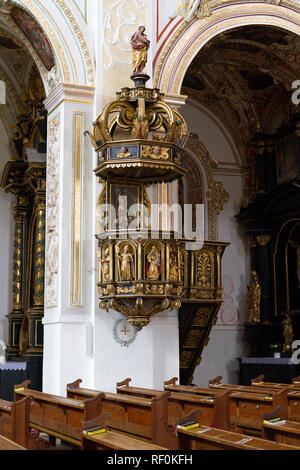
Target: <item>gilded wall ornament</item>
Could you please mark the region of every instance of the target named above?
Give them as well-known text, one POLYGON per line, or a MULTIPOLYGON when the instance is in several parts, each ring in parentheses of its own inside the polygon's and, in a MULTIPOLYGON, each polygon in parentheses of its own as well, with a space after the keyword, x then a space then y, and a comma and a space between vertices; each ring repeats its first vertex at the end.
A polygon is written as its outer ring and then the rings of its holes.
POLYGON ((194 352, 189 350, 183 350, 180 356, 180 369, 184 369, 189 368, 192 359, 194 354, 194 352))
POLYGON ((169 149, 167 148, 156 146, 143 146, 142 155, 146 158, 151 158, 157 160, 168 160, 170 157, 169 149))
POLYGON ((209 320, 209 318, 211 314, 211 310, 208 308, 204 307, 200 307, 197 311, 194 317, 192 324, 193 326, 197 326, 202 327, 206 326, 209 320))
POLYGON ((198 330, 191 329, 188 334, 184 342, 183 348, 197 348, 197 345, 198 347, 200 341, 203 334, 203 330, 202 332, 199 328, 198 330))
POLYGON ((204 288, 208 288, 212 287, 212 269, 211 258, 210 254, 209 254, 205 252, 201 253, 201 251, 198 255, 197 260, 197 287, 204 288))
POLYGON ((268 245, 269 241, 270 243, 271 236, 269 235, 258 235, 260 236, 256 236, 256 240, 257 242, 260 246, 264 246, 268 245))
POLYGON ((223 212, 224 205, 229 201, 230 197, 229 193, 225 190, 223 184, 220 182, 215 182, 214 185, 214 198, 211 205, 218 215, 219 215, 222 210, 223 212))

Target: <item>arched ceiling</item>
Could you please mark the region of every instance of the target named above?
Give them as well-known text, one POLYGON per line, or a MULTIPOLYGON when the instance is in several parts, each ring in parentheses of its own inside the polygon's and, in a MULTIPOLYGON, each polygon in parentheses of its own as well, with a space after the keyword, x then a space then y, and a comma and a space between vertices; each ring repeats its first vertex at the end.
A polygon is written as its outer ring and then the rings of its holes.
POLYGON ((249 142, 258 128, 263 132, 271 134, 279 127, 289 121, 291 109, 291 97, 292 83, 300 78, 300 37, 290 32, 278 28, 258 25, 235 28, 220 34, 206 44, 194 59, 187 72, 183 82, 182 92, 208 109, 225 125, 235 141, 245 164, 249 161, 249 142))
MULTIPOLYGON (((24 31, 20 30, 20 34, 17 34, 21 26, 24 30, 24 26, 13 20, 11 9, 9 14, 0 10, 0 80, 4 81, 6 86, 6 104, 1 104, 0 109, 0 116, 6 128, 9 138, 13 135, 15 131, 16 118, 22 111, 22 107, 24 104, 24 99, 35 100, 44 92, 42 81, 34 59, 30 53, 23 39, 24 31)), ((18 19, 18 13, 24 14, 23 18, 27 19, 29 14, 18 8, 15 15, 18 19)), ((36 23, 32 23, 32 33, 35 34, 34 25, 36 23)))

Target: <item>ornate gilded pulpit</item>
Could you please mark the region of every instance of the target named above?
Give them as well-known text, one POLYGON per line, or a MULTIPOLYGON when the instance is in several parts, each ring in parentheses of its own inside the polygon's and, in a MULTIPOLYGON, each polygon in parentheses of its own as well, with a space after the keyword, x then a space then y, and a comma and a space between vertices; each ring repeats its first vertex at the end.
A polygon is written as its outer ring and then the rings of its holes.
POLYGON ((98 165, 95 171, 101 189, 98 201, 98 219, 97 230, 99 269, 98 291, 99 295, 99 308, 106 310, 112 309, 126 316, 129 322, 139 330, 148 325, 153 315, 171 309, 180 309, 181 365, 181 382, 190 382, 204 346, 207 342, 210 330, 216 320, 218 310, 222 301, 221 270, 221 259, 227 243, 204 242, 203 236, 197 239, 185 239, 171 216, 165 224, 160 224, 160 215, 155 213, 154 204, 149 198, 148 187, 162 183, 170 183, 182 177, 186 171, 183 166, 184 149, 188 134, 187 126, 181 115, 167 104, 159 90, 147 88, 146 83, 150 77, 143 74, 136 74, 131 77, 134 82, 134 88, 123 88, 112 103, 108 104, 94 122, 92 132, 87 131, 98 157, 98 165))

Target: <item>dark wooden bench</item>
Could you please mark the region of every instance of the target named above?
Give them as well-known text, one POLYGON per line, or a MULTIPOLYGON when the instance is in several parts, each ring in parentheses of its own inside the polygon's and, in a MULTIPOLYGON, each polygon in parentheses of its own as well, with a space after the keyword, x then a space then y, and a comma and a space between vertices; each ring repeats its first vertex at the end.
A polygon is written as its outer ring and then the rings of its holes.
POLYGON ((15 401, 28 397, 33 398, 34 401, 32 406, 30 406, 30 416, 29 414, 30 427, 34 428, 41 432, 43 432, 54 438, 58 438, 71 444, 77 447, 81 447, 81 438, 82 422, 92 419, 100 414, 104 394, 100 393, 87 400, 80 401, 28 389, 30 381, 28 380, 16 386, 14 390, 15 397, 15 401))
MULTIPOLYGON (((131 435, 151 442, 156 445, 164 447, 169 449, 173 449, 177 442, 173 430, 168 427, 168 400, 169 392, 161 392, 155 396, 147 398, 129 395, 103 392, 105 395, 102 401, 102 413, 109 412, 111 416, 108 424, 111 429, 131 435)), ((83 380, 79 379, 74 382, 67 385, 67 397, 78 400, 84 400, 89 399, 100 392, 93 390, 79 387, 83 380)))

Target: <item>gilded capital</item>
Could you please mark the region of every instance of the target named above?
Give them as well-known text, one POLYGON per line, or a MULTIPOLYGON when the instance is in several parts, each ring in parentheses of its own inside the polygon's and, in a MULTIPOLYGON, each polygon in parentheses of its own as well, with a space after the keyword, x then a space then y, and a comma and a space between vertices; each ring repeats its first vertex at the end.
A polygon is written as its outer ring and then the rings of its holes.
POLYGON ((258 235, 260 236, 256 236, 256 240, 257 242, 260 246, 264 246, 268 245, 268 244, 270 241, 271 236, 269 235, 258 235))

